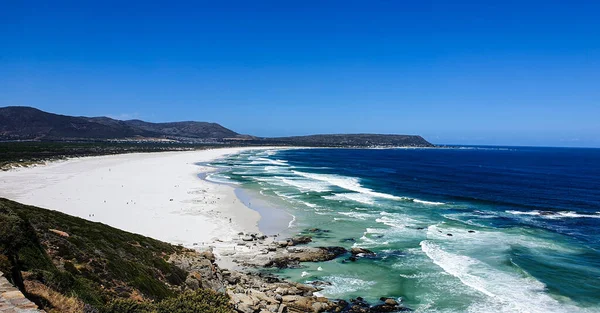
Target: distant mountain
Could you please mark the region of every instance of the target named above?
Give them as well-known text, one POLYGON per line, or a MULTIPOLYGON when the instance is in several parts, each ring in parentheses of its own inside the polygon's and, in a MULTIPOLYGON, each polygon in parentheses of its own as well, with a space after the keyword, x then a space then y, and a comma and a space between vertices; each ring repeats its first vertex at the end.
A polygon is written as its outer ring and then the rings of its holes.
POLYGON ((182 122, 158 123, 152 123, 139 120, 118 120, 107 117, 75 117, 50 113, 29 107, 5 107, 0 109, 0 141, 29 140, 54 141, 143 140, 168 140, 186 143, 229 143, 251 145, 274 145, 297 146, 326 147, 432 147, 433 145, 421 137, 411 135, 343 134, 317 135, 273 138, 262 138, 246 135, 241 135, 216 123, 188 121, 182 122))
POLYGON ((55 114, 46 112, 30 107, 5 107, 0 109, 0 140, 55 140, 59 141, 72 140, 95 140, 149 138, 201 141, 221 140, 225 138, 245 138, 235 132, 215 123, 197 122, 151 123, 137 120, 123 121, 105 117, 75 117, 55 114))
POLYGON ((296 145, 305 146, 328 147, 433 147, 434 145, 430 143, 420 136, 412 135, 375 134, 374 134, 324 134, 320 135, 297 136, 289 137, 265 138, 261 139, 275 145, 296 145))
POLYGON ((190 138, 235 138, 239 136, 239 134, 216 123, 186 121, 182 122, 160 123, 151 123, 138 120, 130 120, 124 122, 130 126, 142 130, 150 132, 163 134, 167 136, 190 138))

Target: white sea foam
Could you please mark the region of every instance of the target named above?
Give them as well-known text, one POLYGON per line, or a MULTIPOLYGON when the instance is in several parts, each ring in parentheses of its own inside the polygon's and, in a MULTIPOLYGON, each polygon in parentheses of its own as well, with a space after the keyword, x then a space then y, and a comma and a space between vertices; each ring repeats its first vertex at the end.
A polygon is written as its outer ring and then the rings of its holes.
MULTIPOLYGON (((401 277, 409 279, 419 279, 426 278, 437 277, 441 275, 434 273, 419 273, 417 274, 397 274, 401 277)), ((403 265, 397 265, 395 264, 391 267, 404 268, 407 266, 403 265)))
MULTIPOLYGON (((329 174, 319 174, 296 171, 290 171, 294 174, 304 178, 302 179, 289 177, 275 176, 274 178, 285 184, 298 188, 302 192, 312 191, 319 192, 324 192, 331 191, 331 186, 334 186, 354 192, 355 193, 337 193, 334 195, 324 197, 325 199, 341 201, 350 200, 372 205, 377 198, 400 201, 411 201, 417 203, 428 205, 442 205, 445 203, 428 201, 397 196, 389 194, 374 191, 361 185, 358 178, 329 174)), ((267 166, 264 170, 274 173, 283 173, 280 166, 267 166)), ((264 162, 259 159, 252 162, 264 162)), ((261 178, 254 178, 257 180, 261 180, 261 178)), ((269 179, 268 183, 273 183, 269 179)), ((287 164, 278 164, 282 166, 287 164)), ((281 186, 281 184, 274 183, 281 186)))
POLYGON ((363 194, 369 195, 375 197, 388 199, 395 200, 405 200, 408 198, 400 197, 388 194, 376 192, 368 188, 363 187, 359 182, 359 179, 352 177, 347 177, 338 175, 324 174, 307 173, 298 171, 291 171, 295 174, 308 178, 329 183, 329 184, 345 189, 363 194))
POLYGON ((304 201, 301 201, 299 200, 300 203, 311 208, 317 208, 318 206, 316 204, 304 201))
POLYGON ((290 215, 292 216, 292 220, 288 223, 288 228, 292 228, 294 225, 296 221, 296 216, 291 214, 290 215))
POLYGON ((362 280, 358 278, 353 277, 333 276, 325 276, 323 280, 331 283, 331 286, 325 286, 321 293, 326 296, 331 297, 342 296, 347 293, 359 291, 363 291, 370 288, 372 286, 376 285, 376 282, 372 281, 368 281, 362 280))
POLYGON ((376 222, 386 225, 389 228, 367 228, 362 237, 360 237, 360 242, 353 244, 358 247, 375 247, 381 245, 387 245, 393 242, 397 242, 405 240, 414 240, 415 237, 422 238, 423 234, 423 230, 417 229, 416 225, 423 225, 423 222, 414 219, 402 214, 394 213, 381 212, 379 218, 375 219, 376 222))
POLYGON ((469 308, 468 312, 517 312, 521 313, 576 312, 582 312, 579 308, 566 305, 560 303, 546 293, 544 284, 530 277, 518 273, 514 273, 498 270, 479 260, 463 255, 448 252, 432 241, 426 240, 420 243, 422 251, 437 265, 447 273, 457 278, 465 285, 487 296, 486 301, 474 304, 469 308))
POLYGON ((471 213, 456 213, 454 214, 442 214, 443 217, 448 219, 473 226, 480 227, 486 227, 484 224, 478 223, 474 221, 474 219, 487 218, 494 218, 498 216, 490 215, 475 215, 471 213), (462 219, 459 217, 469 217, 467 218, 462 218, 462 219))
POLYGON ((388 231, 386 229, 374 228, 366 228, 365 234, 384 234, 388 231))
POLYGON ((572 211, 562 211, 558 212, 544 211, 532 210, 534 211, 522 211, 508 210, 504 212, 515 215, 520 215, 539 216, 545 218, 551 219, 570 218, 600 218, 600 212, 596 212, 596 214, 583 214, 572 211))
POLYGON ((413 202, 429 205, 443 205, 446 203, 440 202, 436 202, 428 201, 417 199, 413 199, 413 202))
POLYGON ((286 169, 281 167, 282 166, 265 166, 264 169, 264 171, 272 174, 275 173, 284 173, 288 171, 286 169))
POLYGON ((258 165, 269 164, 273 165, 282 166, 288 166, 287 162, 283 160, 274 160, 266 158, 259 157, 259 158, 254 159, 250 162, 247 164, 258 165))
POLYGON ((299 196, 297 195, 292 195, 288 194, 278 191, 274 191, 275 194, 280 197, 285 199, 292 200, 290 199, 294 199, 299 196))
POLYGON ((280 181, 282 180, 272 177, 263 177, 253 176, 252 179, 258 182, 263 182, 272 185, 283 187, 288 186, 280 181))
POLYGON ((571 211, 564 211, 562 212, 558 212, 557 214, 562 217, 573 218, 600 218, 600 213, 597 212, 596 214, 581 214, 571 211))
POLYGON ((359 193, 338 193, 336 194, 322 197, 325 199, 336 201, 340 201, 338 202, 349 200, 359 202, 364 204, 373 205, 375 201, 373 197, 371 196, 359 193))
POLYGON ((311 191, 318 192, 326 192, 330 190, 328 185, 318 181, 302 179, 292 178, 281 177, 277 176, 276 178, 280 179, 284 183, 291 186, 295 187, 303 192, 311 191))
POLYGON ((208 181, 215 182, 213 183, 228 184, 233 184, 238 185, 239 183, 234 181, 228 176, 217 174, 209 174, 204 178, 208 181))
POLYGON ((528 248, 534 251, 551 250, 555 253, 577 253, 577 248, 573 246, 556 241, 546 239, 533 232, 536 230, 495 230, 491 229, 487 230, 480 229, 470 234, 467 229, 454 227, 449 227, 443 223, 439 224, 429 226, 427 230, 427 239, 442 242, 447 246, 452 247, 452 250, 469 251, 473 254, 480 255, 492 255, 493 253, 502 254, 516 246, 520 246, 528 248))
POLYGON ((394 228, 403 228, 412 227, 423 224, 423 222, 417 220, 407 215, 399 213, 391 213, 383 211, 378 214, 382 217, 376 219, 376 222, 381 223, 394 228))
POLYGON ((536 216, 541 215, 541 212, 536 210, 532 211, 520 211, 508 210, 504 212, 516 215, 531 215, 536 216))
POLYGON ((372 214, 355 212, 338 212, 338 214, 339 214, 351 217, 356 219, 365 220, 374 216, 372 214))

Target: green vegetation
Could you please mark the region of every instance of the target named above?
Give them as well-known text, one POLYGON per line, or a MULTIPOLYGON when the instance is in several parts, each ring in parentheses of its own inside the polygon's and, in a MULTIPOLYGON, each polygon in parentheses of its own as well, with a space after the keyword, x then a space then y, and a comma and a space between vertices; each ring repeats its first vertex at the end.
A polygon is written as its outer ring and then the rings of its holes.
POLYGON ((188 291, 174 298, 167 299, 157 303, 142 303, 132 300, 117 300, 109 304, 106 308, 106 312, 119 313, 192 313, 196 312, 209 313, 229 313, 233 311, 229 308, 229 299, 226 295, 215 292, 211 290, 203 289, 195 291, 188 291))
POLYGON ((4 169, 11 165, 19 164, 24 165, 39 163, 44 161, 64 159, 68 157, 78 157, 140 152, 152 152, 182 150, 188 150, 204 148, 204 146, 174 143, 128 143, 106 142, 48 142, 27 141, 23 142, 0 142, 0 169, 4 169))
POLYGON ((122 231, 103 224, 88 221, 58 212, 21 204, 0 198, 0 270, 31 299, 50 312, 62 312, 60 302, 85 304, 107 312, 231 312, 227 296, 206 290, 183 293, 187 272, 167 262, 170 255, 185 252, 184 248, 175 246, 143 236, 122 231))

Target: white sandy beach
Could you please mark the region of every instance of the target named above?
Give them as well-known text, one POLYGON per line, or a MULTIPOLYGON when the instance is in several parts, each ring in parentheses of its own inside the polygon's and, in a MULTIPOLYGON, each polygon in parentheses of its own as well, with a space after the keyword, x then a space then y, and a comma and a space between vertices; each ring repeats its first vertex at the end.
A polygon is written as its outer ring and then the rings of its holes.
POLYGON ((183 152, 141 153, 79 158, 49 163, 44 166, 17 169, 0 173, 0 196, 16 201, 62 212, 175 244, 200 247, 217 239, 225 241, 238 237, 237 232, 257 232, 260 215, 240 202, 235 195, 232 187, 208 182, 199 178, 197 174, 211 170, 211 168, 198 166, 196 162, 207 162, 228 154, 236 153, 247 148, 225 148, 208 150, 183 152))

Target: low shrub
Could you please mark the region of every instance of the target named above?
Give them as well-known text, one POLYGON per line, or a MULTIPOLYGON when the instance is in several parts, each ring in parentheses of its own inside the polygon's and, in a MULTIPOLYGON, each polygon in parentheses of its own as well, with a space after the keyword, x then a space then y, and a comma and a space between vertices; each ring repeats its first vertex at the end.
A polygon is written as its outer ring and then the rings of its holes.
POLYGON ((206 289, 198 289, 200 290, 186 292, 176 297, 167 299, 157 303, 139 302, 129 299, 121 299, 114 301, 107 305, 103 311, 107 313, 230 313, 234 312, 229 302, 229 296, 206 289))

